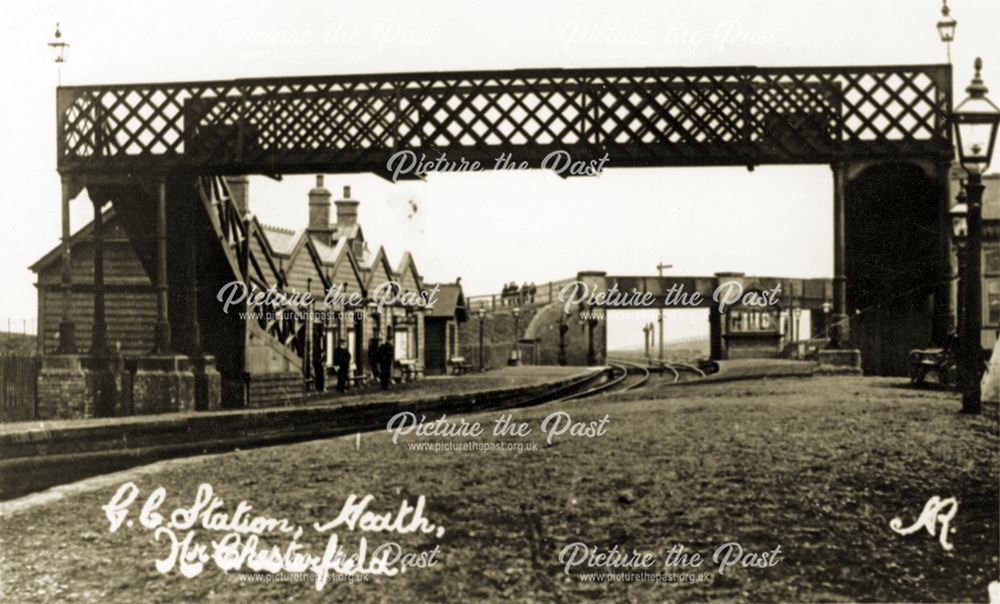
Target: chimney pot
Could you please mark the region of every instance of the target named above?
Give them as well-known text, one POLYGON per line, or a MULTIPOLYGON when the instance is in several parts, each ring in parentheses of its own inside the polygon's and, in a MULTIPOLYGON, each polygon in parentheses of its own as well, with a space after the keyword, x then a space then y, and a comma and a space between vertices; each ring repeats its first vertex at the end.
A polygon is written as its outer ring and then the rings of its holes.
POLYGON ((360 202, 350 198, 351 195, 350 186, 343 186, 343 198, 335 202, 336 208, 337 224, 339 228, 347 228, 353 225, 357 222, 358 207, 360 202))
POLYGON ((309 230, 318 233, 330 233, 330 203, 331 193, 323 186, 324 180, 324 175, 316 175, 316 187, 309 191, 309 230))

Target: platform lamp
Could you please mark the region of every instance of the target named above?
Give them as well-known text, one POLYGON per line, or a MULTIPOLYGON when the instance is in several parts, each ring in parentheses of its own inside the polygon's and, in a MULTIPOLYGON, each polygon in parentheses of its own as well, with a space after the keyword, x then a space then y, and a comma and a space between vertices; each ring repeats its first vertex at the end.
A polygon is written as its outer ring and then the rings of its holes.
POLYGON ((477 312, 479 323, 479 346, 478 357, 479 370, 480 372, 484 371, 484 322, 486 311, 481 305, 477 312))
POLYGON ((54 61, 57 65, 58 79, 58 83, 61 87, 61 65, 66 62, 66 55, 69 44, 63 41, 62 35, 59 22, 57 23, 53 41, 49 42, 48 46, 53 49, 55 55, 54 57, 54 61))
POLYGON ((988 90, 981 77, 982 59, 977 57, 974 64, 975 74, 966 90, 967 96, 952 112, 959 161, 968 175, 965 191, 967 196, 965 260, 964 272, 960 276, 961 288, 964 292, 963 317, 959 330, 959 375, 965 377, 960 382, 962 394, 962 409, 964 413, 977 414, 981 412, 980 385, 983 369, 981 346, 981 269, 983 174, 990 165, 1000 122, 1000 109, 986 97, 988 90))
POLYGON ((520 360, 519 349, 519 320, 520 310, 518 306, 512 309, 513 321, 513 351, 512 360, 514 364, 518 364, 520 360))
POLYGON ((943 0, 941 11, 942 18, 938 21, 936 25, 941 41, 946 44, 948 64, 951 64, 950 45, 954 39, 957 22, 954 18, 950 16, 950 9, 947 4, 947 0, 943 0))

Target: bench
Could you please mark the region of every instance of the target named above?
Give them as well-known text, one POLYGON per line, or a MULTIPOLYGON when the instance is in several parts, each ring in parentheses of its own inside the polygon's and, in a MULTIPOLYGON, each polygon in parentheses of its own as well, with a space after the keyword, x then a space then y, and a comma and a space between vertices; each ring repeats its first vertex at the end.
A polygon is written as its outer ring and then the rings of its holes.
POLYGON ((402 381, 407 382, 422 378, 423 376, 423 366, 414 360, 406 359, 398 360, 398 364, 400 369, 402 381))
POLYGON ((932 373, 936 374, 940 383, 946 385, 953 384, 956 373, 956 360, 952 350, 941 348, 931 348, 929 349, 918 349, 910 352, 910 376, 911 384, 916 386, 923 385, 928 375, 932 373))
POLYGON ((364 371, 358 371, 356 368, 352 367, 349 380, 352 387, 360 387, 367 386, 369 382, 369 374, 364 371))
POLYGON ((451 368, 453 375, 462 375, 474 369, 474 366, 461 356, 457 356, 449 359, 448 364, 451 368))

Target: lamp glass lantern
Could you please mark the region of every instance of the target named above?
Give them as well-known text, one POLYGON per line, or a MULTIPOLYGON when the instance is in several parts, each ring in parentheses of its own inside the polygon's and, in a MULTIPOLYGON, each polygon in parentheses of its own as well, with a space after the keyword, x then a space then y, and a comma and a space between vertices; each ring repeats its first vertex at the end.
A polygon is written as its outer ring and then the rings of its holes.
POLYGON ((57 23, 53 41, 47 44, 52 48, 54 53, 54 63, 65 63, 66 59, 66 54, 69 44, 63 41, 59 24, 57 23))
POLYGON ((950 10, 945 0, 942 5, 941 13, 942 19, 938 21, 936 25, 941 41, 945 43, 951 43, 954 39, 957 22, 954 18, 950 16, 950 10))
POLYGON ((1000 122, 1000 109, 987 96, 988 90, 981 77, 982 61, 980 57, 975 60, 975 74, 972 81, 966 89, 967 96, 952 112, 960 164, 968 171, 982 173, 990 165, 1000 122))

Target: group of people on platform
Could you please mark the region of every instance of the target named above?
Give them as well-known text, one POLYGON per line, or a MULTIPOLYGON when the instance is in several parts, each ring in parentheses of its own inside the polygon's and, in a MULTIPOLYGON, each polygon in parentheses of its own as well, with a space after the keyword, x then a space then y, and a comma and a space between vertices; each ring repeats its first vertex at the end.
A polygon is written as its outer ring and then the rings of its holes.
POLYGON ((504 306, 518 306, 528 304, 534 304, 537 291, 536 285, 532 282, 526 282, 519 287, 514 281, 504 285, 501 291, 501 304, 504 306))
MULTIPOLYGON (((380 344, 378 338, 374 338, 369 341, 367 357, 369 367, 374 378, 378 380, 383 390, 388 390, 392 382, 393 364, 395 360, 395 350, 390 338, 380 344)), ((352 355, 345 345, 345 341, 341 340, 333 351, 333 367, 337 377, 337 392, 345 392, 349 384, 352 355)))

